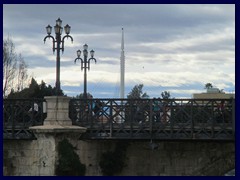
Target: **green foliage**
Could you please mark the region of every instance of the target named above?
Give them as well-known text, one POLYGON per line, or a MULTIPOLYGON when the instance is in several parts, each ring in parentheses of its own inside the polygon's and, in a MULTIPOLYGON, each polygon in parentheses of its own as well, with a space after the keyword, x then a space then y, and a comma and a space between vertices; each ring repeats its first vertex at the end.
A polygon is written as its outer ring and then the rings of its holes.
MULTIPOLYGON (((44 96, 55 96, 56 94, 56 90, 55 86, 53 89, 49 84, 48 87, 44 81, 43 80, 39 86, 38 84, 34 78, 32 78, 31 82, 28 88, 26 88, 21 91, 14 92, 14 90, 11 90, 11 91, 7 98, 11 99, 18 98, 44 98, 44 96)), ((60 95, 64 95, 61 89, 60 91, 60 95)))
POLYGON ((210 89, 214 87, 213 86, 211 83, 206 83, 204 88, 206 89, 210 89))
POLYGON ((86 166, 80 162, 79 156, 78 156, 74 150, 75 148, 69 142, 67 139, 65 139, 58 143, 58 154, 59 158, 58 163, 56 170, 56 175, 59 176, 81 176, 85 175, 86 170, 86 166))
POLYGON ((112 151, 108 151, 102 154, 99 164, 101 168, 103 175, 112 176, 116 174, 121 172, 122 170, 126 165, 125 161, 126 159, 126 155, 127 145, 129 145, 125 142, 118 142, 116 145, 115 149, 112 153, 112 151))
POLYGON ((144 85, 142 84, 138 84, 137 86, 136 84, 128 95, 127 98, 130 99, 138 99, 145 98, 149 98, 149 94, 148 96, 146 92, 143 93, 143 89, 142 91, 144 85))
POLYGON ((171 96, 169 91, 164 91, 161 93, 162 99, 169 99, 170 97, 171 96))
MULTIPOLYGON (((79 99, 83 99, 84 97, 84 93, 80 93, 82 94, 76 95, 77 96, 72 98, 79 99)), ((87 94, 87 98, 90 99, 94 96, 92 94, 88 92, 87 94)))

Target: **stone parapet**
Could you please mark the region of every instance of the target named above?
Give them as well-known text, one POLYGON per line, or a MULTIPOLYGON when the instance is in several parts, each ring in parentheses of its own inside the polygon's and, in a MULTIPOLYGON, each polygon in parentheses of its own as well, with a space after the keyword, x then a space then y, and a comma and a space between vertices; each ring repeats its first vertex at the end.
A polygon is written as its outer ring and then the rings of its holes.
POLYGON ((88 128, 76 126, 70 125, 72 126, 62 125, 45 125, 43 126, 38 126, 30 127, 30 129, 35 133, 33 134, 40 133, 55 133, 53 134, 60 133, 78 133, 80 134, 86 132, 86 129, 88 128))
POLYGON ((69 103, 70 99, 69 97, 59 96, 47 96, 43 98, 45 98, 47 103, 47 117, 44 121, 44 125, 61 125, 68 126, 72 125, 72 123, 69 117, 69 103))

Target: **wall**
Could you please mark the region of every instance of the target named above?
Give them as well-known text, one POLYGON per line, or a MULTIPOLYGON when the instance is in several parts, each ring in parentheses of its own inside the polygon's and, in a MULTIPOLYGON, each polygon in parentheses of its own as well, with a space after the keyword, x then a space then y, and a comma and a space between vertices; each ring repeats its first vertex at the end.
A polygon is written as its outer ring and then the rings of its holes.
MULTIPOLYGON (((121 173, 116 175, 123 176, 169 176, 192 175, 212 175, 216 176, 223 175, 227 172, 235 167, 235 144, 232 142, 208 142, 184 141, 178 142, 158 141, 154 141, 155 145, 155 150, 151 149, 149 141, 131 141, 128 146, 127 153, 126 166, 121 173)), ((42 135, 36 140, 31 141, 17 140, 12 140, 4 141, 4 175, 28 176, 29 175, 35 176, 44 175, 55 175, 55 167, 57 160, 56 146, 58 142, 64 138, 69 139, 72 144, 76 147, 76 151, 79 156, 82 163, 86 165, 86 176, 101 176, 102 174, 99 165, 99 161, 102 153, 115 148, 116 141, 106 140, 91 140, 87 141, 79 140, 74 140, 73 136, 59 135, 54 138, 50 135, 42 135)))
MULTIPOLYGON (((155 150, 151 149, 149 141, 137 141, 129 143, 127 151, 127 165, 119 175, 128 176, 168 176, 191 175, 222 175, 235 167, 235 145, 231 142, 197 142, 193 141, 171 142, 164 141, 154 142, 158 147, 155 150)), ((89 142, 80 141, 78 145, 78 153, 82 162, 87 166, 87 175, 101 175, 99 166, 98 165, 101 153, 114 147, 115 141, 87 141, 89 142)))
POLYGON ((4 140, 3 147, 4 152, 3 157, 4 169, 3 174, 6 176, 12 175, 17 176, 35 176, 44 175, 42 176, 49 175, 53 175, 55 170, 55 147, 56 149, 55 141, 55 137, 47 135, 40 135, 37 140, 4 140))

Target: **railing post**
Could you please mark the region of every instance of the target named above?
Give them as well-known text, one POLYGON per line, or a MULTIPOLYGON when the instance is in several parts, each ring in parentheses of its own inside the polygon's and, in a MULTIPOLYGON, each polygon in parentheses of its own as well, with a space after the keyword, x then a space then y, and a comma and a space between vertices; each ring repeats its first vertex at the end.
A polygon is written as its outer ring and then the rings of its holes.
POLYGON ((193 113, 193 99, 189 100, 191 101, 191 107, 190 111, 191 125, 191 136, 193 139, 194 130, 194 126, 193 113))
MULTIPOLYGON (((174 122, 173 122, 176 118, 175 119, 171 118, 170 119, 170 129, 171 135, 170 135, 172 140, 173 137, 173 128, 174 122)), ((173 101, 176 101, 173 99, 169 99, 170 103, 170 109, 174 108, 173 107, 172 104, 173 106, 173 101)), ((176 102, 175 104, 177 104, 176 102)))
POLYGON ((132 138, 133 134, 133 119, 134 115, 133 117, 134 109, 133 100, 129 99, 128 102, 129 100, 129 106, 130 112, 129 110, 130 114, 130 135, 132 138))
POLYGON ((150 111, 149 116, 150 120, 149 118, 150 124, 150 128, 149 131, 150 129, 151 138, 152 140, 153 134, 152 135, 153 131, 152 133, 153 125, 153 121, 152 123, 153 119, 153 101, 154 100, 150 99, 149 104, 149 109, 150 107, 149 113, 150 111))
POLYGON ((211 111, 212 118, 211 116, 211 127, 212 135, 212 139, 214 139, 215 133, 214 134, 215 130, 214 132, 214 127, 216 123, 215 120, 216 122, 214 115, 214 103, 212 99, 211 104, 212 107, 211 108, 212 113, 211 111))
POLYGON ((233 133, 234 138, 235 136, 235 99, 232 99, 232 123, 233 133))
POLYGON ((15 114, 16 112, 14 110, 14 106, 12 102, 11 107, 11 112, 12 116, 10 116, 10 120, 12 124, 12 138, 14 139, 15 135, 15 131, 14 133, 15 129, 15 118, 16 120, 15 114))
POLYGON ((111 99, 110 101, 110 117, 109 121, 110 125, 110 137, 112 137, 113 125, 113 113, 112 112, 113 108, 113 104, 111 99))

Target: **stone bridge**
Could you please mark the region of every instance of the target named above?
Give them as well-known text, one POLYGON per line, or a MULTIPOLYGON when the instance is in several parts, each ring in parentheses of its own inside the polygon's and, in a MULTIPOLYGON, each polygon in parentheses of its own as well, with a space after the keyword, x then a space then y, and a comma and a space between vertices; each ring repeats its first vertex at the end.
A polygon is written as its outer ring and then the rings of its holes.
MULTIPOLYGON (((194 131, 199 132, 197 138, 193 136, 195 124, 178 126, 179 130, 174 131, 174 124, 166 125, 161 125, 162 131, 166 136, 153 136, 153 122, 156 122, 153 118, 153 111, 149 109, 147 116, 143 115, 140 120, 145 120, 145 126, 126 118, 126 110, 124 117, 126 121, 119 123, 115 123, 119 126, 125 126, 121 135, 125 135, 131 131, 126 132, 125 124, 128 119, 131 122, 130 125, 134 125, 138 124, 138 127, 144 127, 144 139, 137 136, 133 138, 117 138, 119 134, 115 137, 113 125, 111 130, 112 121, 106 125, 104 121, 99 127, 109 129, 110 136, 98 138, 92 138, 97 133, 89 133, 89 126, 79 126, 78 122, 74 122, 70 118, 76 115, 79 117, 84 116, 82 123, 86 123, 87 116, 80 111, 69 113, 69 103, 70 99, 67 97, 46 97, 46 106, 47 116, 43 123, 23 129, 13 132, 28 132, 26 134, 33 138, 18 138, 8 138, 11 137, 22 137, 20 136, 12 135, 10 130, 4 130, 5 134, 3 143, 4 155, 4 175, 27 176, 52 176, 56 175, 56 168, 59 161, 58 146, 61 141, 66 139, 75 147, 75 151, 86 168, 85 176, 102 176, 103 174, 100 164, 103 153, 115 152, 119 144, 125 144, 126 148, 124 162, 125 166, 118 173, 112 174, 119 176, 178 176, 183 175, 190 176, 208 175, 217 176, 221 176, 235 167, 235 137, 235 126, 231 119, 231 127, 223 124, 228 124, 228 122, 221 122, 215 132, 215 126, 212 125, 212 131, 205 130, 209 125, 207 121, 201 126, 202 130, 194 131), (188 132, 187 127, 190 129, 188 132)), ((173 115, 174 111, 169 115, 161 115, 158 123, 163 123, 166 117, 178 117, 173 115)), ((175 108, 179 115, 183 112, 187 114, 194 111, 192 110, 188 112, 187 107, 183 110, 179 110, 175 108)), ((204 105, 205 114, 208 113, 208 106, 204 105)), ((211 108, 215 107, 215 102, 211 101, 211 108)), ((188 123, 190 116, 186 115, 186 123, 188 123)), ((116 114, 109 110, 110 115, 116 114)), ((112 116, 106 116, 112 120, 112 116)), ((146 109, 150 105, 145 105, 146 109)), ((233 115, 232 110, 229 114, 233 115)), ((107 111, 105 108, 101 110, 107 111)), ((214 117, 213 113, 210 117, 214 117)), ((134 109, 130 108, 131 112, 134 109)), ((119 163, 116 160, 115 164, 119 163)))

